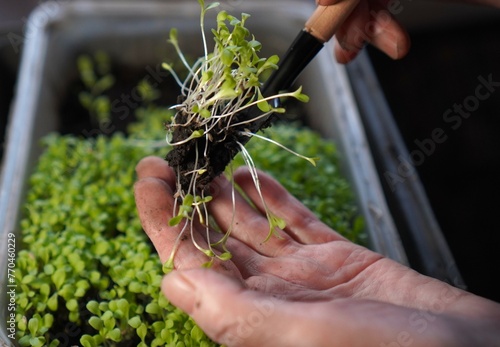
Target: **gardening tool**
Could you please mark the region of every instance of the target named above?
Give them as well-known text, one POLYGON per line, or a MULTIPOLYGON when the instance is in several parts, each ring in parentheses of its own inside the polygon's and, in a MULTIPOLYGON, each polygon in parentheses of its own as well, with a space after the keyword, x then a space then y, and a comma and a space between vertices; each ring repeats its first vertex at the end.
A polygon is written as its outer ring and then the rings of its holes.
MULTIPOLYGON (((348 17, 359 2, 359 0, 342 0, 334 5, 326 6, 318 6, 306 23, 304 29, 301 30, 285 54, 280 60, 279 69, 275 70, 265 83, 262 89, 262 93, 265 97, 274 95, 281 91, 289 89, 295 80, 309 63, 323 47, 325 43, 331 39, 338 29, 341 23, 348 17)), ((266 126, 269 121, 269 117, 265 118, 260 118, 253 122, 250 131, 255 132, 266 126)), ((247 119, 255 118, 253 113, 259 111, 252 108, 244 117, 247 119)), ((274 99, 275 107, 279 106, 279 99, 274 99)))

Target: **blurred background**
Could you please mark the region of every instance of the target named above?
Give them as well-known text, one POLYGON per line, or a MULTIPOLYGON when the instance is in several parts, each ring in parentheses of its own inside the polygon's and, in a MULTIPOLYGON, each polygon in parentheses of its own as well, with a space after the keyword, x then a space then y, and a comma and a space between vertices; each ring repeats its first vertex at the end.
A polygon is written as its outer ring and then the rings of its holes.
MULTIPOLYGON (((500 174, 500 26, 500 10, 476 6, 442 2, 401 0, 399 18, 409 31, 412 39, 412 48, 408 56, 399 61, 393 61, 369 46, 367 52, 393 119, 410 153, 421 148, 417 145, 432 137, 436 129, 446 129, 447 140, 434 145, 431 154, 425 156, 415 167, 422 182, 430 204, 469 291, 500 302, 500 284, 493 279, 500 274, 497 252, 500 246, 500 229, 496 214, 500 212, 500 185, 498 181, 500 174), (490 80, 488 97, 483 100, 473 99, 482 80, 490 80), (446 121, 445 114, 454 115, 453 122, 446 121)), ((24 39, 30 34, 25 27, 28 15, 35 6, 43 1, 26 0, 18 1, 0 0, 0 144, 4 139, 4 132, 14 91, 24 39)), ((59 0, 60 3, 79 0, 59 0)))
POLYGON ((449 2, 402 1, 404 8, 399 17, 410 31, 412 47, 408 56, 400 61, 392 61, 373 49, 368 48, 370 59, 398 127, 409 151, 419 150, 417 143, 431 138, 434 129, 442 129, 447 135, 446 141, 436 144, 434 151, 416 166, 433 211, 469 290, 500 302, 500 286, 495 284, 495 277, 500 275, 498 253, 500 242, 500 228, 496 215, 500 210, 498 199, 500 195, 500 82, 500 10, 469 5, 460 5, 449 2), (497 83, 487 98, 476 103, 475 96, 480 77, 491 79, 497 83), (463 111, 460 119, 449 119, 460 114, 460 106, 463 111))

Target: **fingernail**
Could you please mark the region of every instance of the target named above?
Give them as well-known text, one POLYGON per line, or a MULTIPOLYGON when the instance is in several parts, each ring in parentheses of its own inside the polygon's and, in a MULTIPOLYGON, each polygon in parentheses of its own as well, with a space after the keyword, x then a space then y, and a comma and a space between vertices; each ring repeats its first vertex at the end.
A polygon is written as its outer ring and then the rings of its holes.
POLYGON ((186 274, 181 271, 175 271, 175 270, 170 273, 164 277, 162 284, 162 291, 167 298, 176 306, 185 312, 189 314, 192 312, 195 304, 193 295, 195 294, 196 290, 196 286, 189 278, 186 274))
POLYGON ((165 278, 164 282, 167 282, 167 286, 170 288, 175 288, 175 290, 177 290, 185 292, 190 292, 194 291, 196 287, 185 274, 181 271, 172 271, 171 273, 165 276, 165 278))

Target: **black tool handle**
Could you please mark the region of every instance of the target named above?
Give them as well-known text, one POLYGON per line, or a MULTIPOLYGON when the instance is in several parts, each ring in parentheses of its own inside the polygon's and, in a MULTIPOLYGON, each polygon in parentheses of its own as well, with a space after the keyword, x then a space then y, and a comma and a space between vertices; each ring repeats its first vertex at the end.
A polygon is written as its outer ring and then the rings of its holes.
POLYGON ((324 44, 305 30, 301 30, 301 31, 296 38, 285 54, 283 59, 279 64, 279 68, 273 72, 264 85, 262 89, 263 96, 267 97, 289 89, 303 70, 322 48, 324 44))
MULTIPOLYGON (((359 0, 342 0, 334 5, 328 6, 318 6, 290 47, 279 64, 279 69, 274 71, 265 83, 262 89, 262 93, 264 97, 268 97, 290 88, 296 79, 307 65, 317 54, 322 48, 324 43, 331 39, 340 26, 352 12, 359 2, 359 0)), ((252 122, 249 131, 255 132, 268 125, 270 121, 269 117, 259 118, 252 122)), ((248 120, 253 119, 259 116, 258 107, 253 107, 247 112, 240 115, 239 120, 248 120)), ((274 100, 275 107, 279 106, 279 100, 274 100)))

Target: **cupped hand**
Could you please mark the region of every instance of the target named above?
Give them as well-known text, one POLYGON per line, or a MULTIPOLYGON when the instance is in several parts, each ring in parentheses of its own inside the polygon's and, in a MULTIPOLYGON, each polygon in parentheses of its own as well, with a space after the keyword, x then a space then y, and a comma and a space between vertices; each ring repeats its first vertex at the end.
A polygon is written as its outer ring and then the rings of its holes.
MULTIPOLYGON (((172 303, 187 312, 214 341, 230 346, 468 346, 494 341, 495 324, 500 324, 500 310, 499 305, 425 276, 365 248, 348 241, 325 225, 271 177, 261 172, 259 177, 267 208, 286 221, 286 227, 264 243, 269 229, 262 202, 246 169, 238 169, 233 178, 247 197, 232 191, 230 182, 223 177, 217 178, 212 185, 213 200, 209 204, 210 213, 222 230, 233 229, 227 245, 233 256, 231 260, 215 262, 211 269, 202 269, 200 265, 207 261, 207 257, 195 248, 189 237, 181 241, 174 262, 175 270, 166 276, 163 283, 163 291, 172 303), (466 332, 482 331, 478 336, 466 332)), ((168 227, 168 221, 173 214, 175 175, 165 161, 159 158, 147 157, 137 165, 138 180, 135 186, 136 203, 142 224, 163 262, 167 260, 181 227, 168 227)), ((207 240, 205 227, 197 226, 193 236, 202 246, 207 240)))
MULTIPOLYGON (((410 48, 410 39, 406 30, 398 21, 394 16, 404 10, 404 6, 400 1, 390 0, 360 0, 358 4, 353 11, 339 28, 335 35, 337 43, 335 46, 335 56, 338 62, 344 64, 352 61, 367 43, 377 48, 393 59, 399 59, 405 56, 408 52, 410 48)), ((328 6, 333 5, 341 1, 353 1, 351 0, 316 0, 317 5, 328 6)))

